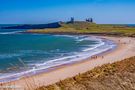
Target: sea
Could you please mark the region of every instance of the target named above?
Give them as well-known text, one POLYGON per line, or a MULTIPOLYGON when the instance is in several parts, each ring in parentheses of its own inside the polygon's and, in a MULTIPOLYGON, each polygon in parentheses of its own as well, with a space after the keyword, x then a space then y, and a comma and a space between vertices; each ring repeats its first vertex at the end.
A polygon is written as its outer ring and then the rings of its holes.
MULTIPOLYGON (((21 33, 21 32, 27 30, 25 29, 0 29, 0 82, 8 82, 10 81, 19 79, 28 75, 31 75, 36 74, 40 72, 40 73, 54 67, 61 65, 68 64, 86 59, 94 55, 114 49, 117 45, 112 41, 101 38, 95 37, 96 36, 78 35, 59 35, 39 34, 33 34, 21 33)), ((12 26, 10 25, 0 25, 0 27, 8 26, 12 26)))

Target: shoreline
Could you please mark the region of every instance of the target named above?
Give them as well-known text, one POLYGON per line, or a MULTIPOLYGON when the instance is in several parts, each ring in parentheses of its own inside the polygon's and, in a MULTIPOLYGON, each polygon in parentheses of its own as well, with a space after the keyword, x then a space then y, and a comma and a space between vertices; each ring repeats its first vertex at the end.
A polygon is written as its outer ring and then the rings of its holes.
MULTIPOLYGON (((26 84, 22 84, 28 80, 28 83, 32 85, 34 87, 30 87, 35 89, 35 88, 45 85, 49 85, 55 83, 59 81, 67 78, 72 77, 80 73, 83 73, 94 68, 95 67, 103 65, 103 64, 112 63, 116 61, 122 60, 124 59, 135 55, 134 53, 123 56, 121 56, 122 54, 121 55, 120 51, 121 53, 124 48, 124 51, 125 51, 126 48, 126 51, 130 44, 128 43, 129 41, 130 40, 134 40, 131 38, 129 38, 125 37, 127 38, 110 37, 98 36, 96 37, 112 40, 117 43, 118 47, 114 50, 107 52, 102 53, 98 56, 104 56, 103 60, 104 60, 102 63, 101 59, 103 58, 99 57, 95 59, 88 58, 88 59, 80 61, 70 64, 68 64, 60 66, 53 68, 55 69, 51 71, 46 73, 42 73, 37 75, 34 75, 30 77, 23 78, 19 80, 14 81, 9 83, 4 83, 4 85, 18 85, 24 88, 25 86, 25 88, 29 88, 26 84), (110 58, 109 55, 112 57, 112 54, 115 54, 117 52, 116 56, 117 59, 107 60, 110 58), (118 55, 120 53, 120 57, 119 55, 118 57, 117 53, 118 55), (34 82, 38 82, 39 83, 34 83, 34 82), (126 42, 128 44, 124 44, 126 42), (120 43, 119 41, 120 38, 120 43), (124 40, 125 39, 126 39, 128 40, 124 40), (57 75, 59 76, 54 76, 57 75), (45 80, 47 81, 44 81, 45 80)), ((134 42, 133 45, 135 44, 134 42)), ((124 52, 125 53, 126 53, 128 52, 124 52)), ((32 90, 34 90, 32 89, 30 89, 32 90)))
MULTIPOLYGON (((94 36, 82 35, 86 37, 83 39, 88 38, 92 38, 97 39, 103 43, 105 44, 103 45, 99 45, 101 46, 92 47, 95 49, 89 50, 89 47, 88 49, 87 47, 88 51, 81 52, 75 55, 72 55, 76 57, 76 58, 71 59, 71 61, 65 63, 61 63, 57 65, 51 66, 47 68, 39 69, 35 70, 37 69, 33 69, 26 71, 28 70, 20 72, 16 73, 14 73, 8 76, 4 76, 1 78, 0 79, 0 83, 6 83, 15 81, 22 78, 29 77, 40 74, 45 73, 47 73, 58 69, 59 68, 63 67, 64 66, 72 65, 78 63, 80 63, 92 57, 97 56, 102 56, 103 53, 108 53, 114 50, 115 48, 116 50, 117 45, 116 43, 111 40, 110 40, 103 38, 98 38, 97 36, 94 36), (86 53, 86 52, 90 54, 85 56, 84 52, 86 53), (95 51, 92 53, 90 53, 94 50, 98 50, 100 51, 95 51), (103 46, 105 46, 108 48, 103 48, 103 46), (81 56, 78 56, 78 54, 80 55, 81 53, 81 56), (102 48, 101 50, 99 49, 102 48), (109 48, 108 46, 109 44, 109 48), (83 55, 84 53, 84 57, 83 55)), ((71 37, 67 35, 66 35, 64 36, 71 37)), ((75 36, 76 38, 76 35, 75 36)))

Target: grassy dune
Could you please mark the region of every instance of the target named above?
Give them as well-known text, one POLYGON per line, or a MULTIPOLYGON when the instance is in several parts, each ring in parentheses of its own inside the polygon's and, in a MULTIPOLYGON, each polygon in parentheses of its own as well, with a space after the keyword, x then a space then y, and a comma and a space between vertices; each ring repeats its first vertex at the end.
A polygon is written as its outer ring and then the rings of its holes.
POLYGON ((123 25, 119 25, 103 24, 97 24, 93 23, 85 22, 76 21, 76 22, 72 24, 72 23, 67 24, 65 23, 60 23, 61 27, 60 28, 46 29, 41 29, 29 30, 26 32, 31 33, 39 33, 54 34, 94 34, 107 35, 111 35, 124 36, 128 36, 135 37, 135 27, 128 27, 123 25))
POLYGON ((37 89, 35 90, 135 90, 135 57, 131 57, 131 58, 126 59, 122 61, 117 62, 112 64, 107 64, 100 67, 94 68, 94 69, 83 74, 80 74, 72 78, 67 78, 69 79, 64 80, 52 85, 45 87, 44 86, 37 89))

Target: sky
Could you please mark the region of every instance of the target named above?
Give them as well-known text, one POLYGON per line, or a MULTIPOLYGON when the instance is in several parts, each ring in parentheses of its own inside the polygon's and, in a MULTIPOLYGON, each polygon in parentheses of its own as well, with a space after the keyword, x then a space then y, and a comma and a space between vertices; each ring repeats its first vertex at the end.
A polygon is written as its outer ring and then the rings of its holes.
POLYGON ((135 24, 135 0, 0 0, 0 24, 41 24, 54 22, 61 21, 66 21, 70 20, 70 17, 74 17, 76 21, 77 20, 81 20, 82 21, 88 18, 92 17, 95 22, 99 24, 135 24))

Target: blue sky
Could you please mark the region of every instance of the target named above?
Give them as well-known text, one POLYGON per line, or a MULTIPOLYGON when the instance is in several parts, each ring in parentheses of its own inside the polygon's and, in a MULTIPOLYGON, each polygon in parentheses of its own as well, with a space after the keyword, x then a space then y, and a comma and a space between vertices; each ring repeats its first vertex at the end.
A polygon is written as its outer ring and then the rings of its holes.
POLYGON ((0 24, 35 24, 48 23, 56 21, 66 21, 70 19, 70 17, 74 17, 77 20, 84 20, 85 18, 92 17, 96 23, 102 23, 109 24, 113 23, 118 24, 134 24, 135 22, 135 0, 0 0, 0 24))

